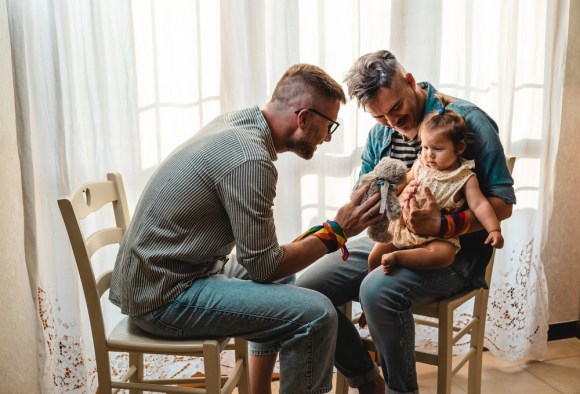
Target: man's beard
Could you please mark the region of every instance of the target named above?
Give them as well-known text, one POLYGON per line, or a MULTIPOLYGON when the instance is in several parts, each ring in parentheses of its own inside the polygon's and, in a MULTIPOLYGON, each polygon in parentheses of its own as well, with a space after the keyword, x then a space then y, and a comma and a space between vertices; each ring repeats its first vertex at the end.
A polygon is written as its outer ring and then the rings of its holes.
POLYGON ((287 142, 286 146, 289 151, 293 152, 300 157, 304 159, 308 160, 312 158, 315 151, 315 149, 303 139, 297 140, 291 140, 287 142))
POLYGON ((317 129, 313 124, 308 130, 305 136, 299 139, 293 139, 287 142, 286 147, 289 151, 293 152, 300 157, 307 160, 311 159, 316 149, 316 143, 308 141, 307 137, 312 137, 316 135, 317 129))

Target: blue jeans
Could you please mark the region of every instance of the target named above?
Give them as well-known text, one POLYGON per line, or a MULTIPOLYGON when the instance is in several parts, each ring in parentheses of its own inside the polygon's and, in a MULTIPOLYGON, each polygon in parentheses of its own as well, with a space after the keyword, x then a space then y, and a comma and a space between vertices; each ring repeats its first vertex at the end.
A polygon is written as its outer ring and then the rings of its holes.
POLYGON ((265 284, 229 277, 233 275, 243 276, 243 270, 233 261, 229 261, 220 274, 195 280, 188 289, 170 303, 156 310, 133 318, 136 324, 144 330, 154 335, 173 338, 191 338, 242 337, 252 342, 251 353, 255 355, 266 355, 280 353, 280 393, 316 394, 329 392, 332 388, 332 372, 337 324, 335 308, 326 297, 315 291, 281 283, 265 284))
POLYGON ((380 355, 382 371, 386 381, 388 393, 413 393, 418 391, 414 351, 415 341, 413 316, 411 312, 411 306, 425 304, 451 295, 472 285, 471 281, 458 274, 451 268, 435 270, 415 271, 399 267, 391 275, 385 275, 380 267, 367 275, 368 265, 367 260, 374 243, 365 236, 348 242, 350 257, 346 262, 342 261, 340 254, 334 253, 326 256, 315 263, 299 276, 295 285, 316 290, 329 297, 337 309, 339 323, 335 357, 335 366, 345 376, 352 387, 359 387, 375 378, 378 373, 377 367, 371 359, 354 325, 339 308, 348 301, 359 300, 365 313, 370 333, 380 355))

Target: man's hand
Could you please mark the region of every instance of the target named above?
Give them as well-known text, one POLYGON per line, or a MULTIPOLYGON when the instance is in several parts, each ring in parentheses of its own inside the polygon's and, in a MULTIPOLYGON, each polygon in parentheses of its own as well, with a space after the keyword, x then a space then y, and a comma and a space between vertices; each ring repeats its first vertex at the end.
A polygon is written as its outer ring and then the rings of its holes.
POLYGON ((435 236, 439 234, 441 223, 441 215, 437 204, 429 188, 426 185, 423 190, 423 194, 426 200, 424 206, 419 209, 415 196, 419 182, 413 180, 401 194, 400 199, 402 202, 402 214, 407 228, 415 234, 426 236, 430 235, 435 236))
POLYGON ((367 191, 369 187, 363 187, 356 191, 356 192, 352 197, 351 201, 339 209, 334 219, 342 228, 348 238, 358 234, 372 224, 376 223, 381 220, 382 215, 378 215, 380 207, 380 193, 375 194, 361 204, 361 200, 367 191))

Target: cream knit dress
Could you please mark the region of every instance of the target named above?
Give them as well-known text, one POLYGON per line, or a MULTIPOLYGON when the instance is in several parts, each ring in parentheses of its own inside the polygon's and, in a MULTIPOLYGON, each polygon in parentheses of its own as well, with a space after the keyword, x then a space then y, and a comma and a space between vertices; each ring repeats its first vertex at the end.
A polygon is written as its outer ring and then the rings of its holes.
MULTIPOLYGON (((425 165, 422 160, 420 155, 413 165, 412 169, 415 179, 419 181, 420 185, 416 194, 417 205, 421 208, 425 202, 425 197, 423 193, 423 188, 428 185, 441 211, 448 213, 457 211, 464 205, 465 199, 462 189, 464 185, 470 177, 476 175, 472 170, 474 167, 474 160, 461 160, 460 167, 450 172, 445 172, 433 169, 425 165), (460 195, 458 201, 454 201, 459 192, 460 195)), ((425 237, 415 234, 408 230, 401 215, 399 219, 390 223, 389 227, 389 231, 393 236, 392 244, 400 249, 406 249, 415 247, 434 240, 442 240, 450 242, 456 247, 456 253, 461 248, 457 237, 446 239, 430 236, 425 237)))

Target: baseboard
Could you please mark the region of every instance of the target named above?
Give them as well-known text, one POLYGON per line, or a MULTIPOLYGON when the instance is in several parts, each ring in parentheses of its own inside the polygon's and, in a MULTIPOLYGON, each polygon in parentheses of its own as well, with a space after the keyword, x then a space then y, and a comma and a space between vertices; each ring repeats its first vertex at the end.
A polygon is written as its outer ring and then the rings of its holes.
POLYGON ((571 321, 573 322, 558 323, 549 325, 548 336, 548 341, 553 340, 569 338, 580 338, 580 321, 571 321))

